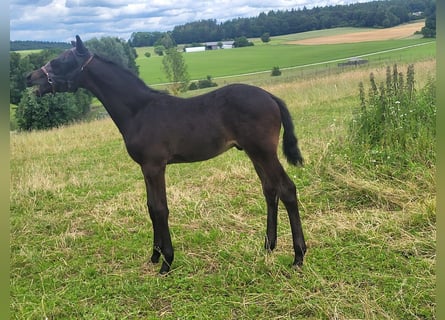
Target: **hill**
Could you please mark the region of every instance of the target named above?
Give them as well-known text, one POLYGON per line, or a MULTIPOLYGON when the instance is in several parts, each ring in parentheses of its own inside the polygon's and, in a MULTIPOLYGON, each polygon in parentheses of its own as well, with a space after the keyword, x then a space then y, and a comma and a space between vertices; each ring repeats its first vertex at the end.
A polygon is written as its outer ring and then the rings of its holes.
MULTIPOLYGON (((371 69, 348 69, 336 74, 320 76, 316 75, 276 83, 264 82, 261 86, 286 101, 292 114, 306 164, 304 168, 285 167, 298 187, 304 229, 309 247, 305 266, 300 270, 290 269, 292 243, 287 218, 280 207, 278 249, 270 255, 262 249, 266 218, 261 186, 254 169, 244 153, 233 149, 210 161, 169 166, 167 172, 168 195, 173 242, 176 249, 176 259, 172 274, 164 278, 157 277, 158 267, 147 263, 152 240, 151 225, 146 209, 144 184, 139 168, 128 157, 119 132, 109 118, 48 131, 11 134, 11 216, 11 257, 10 276, 11 314, 13 318, 68 318, 101 319, 107 318, 160 319, 194 318, 201 319, 275 319, 284 318, 331 319, 435 319, 435 195, 434 168, 409 167, 409 179, 401 181, 381 177, 381 162, 371 170, 363 167, 356 170, 343 154, 333 152, 336 146, 344 142, 350 121, 359 104, 357 83, 369 81, 369 71, 373 71, 377 81, 385 81, 385 66, 371 69)), ((415 61, 416 83, 420 88, 435 71, 435 59, 427 61, 415 61)), ((405 71, 408 64, 399 64, 399 71, 405 71)))

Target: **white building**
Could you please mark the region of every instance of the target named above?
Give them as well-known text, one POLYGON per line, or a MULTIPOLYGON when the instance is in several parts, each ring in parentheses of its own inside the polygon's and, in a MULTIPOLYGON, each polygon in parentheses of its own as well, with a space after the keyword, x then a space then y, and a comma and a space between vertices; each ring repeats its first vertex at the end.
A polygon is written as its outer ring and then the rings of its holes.
POLYGON ((204 46, 200 46, 202 47, 189 47, 185 48, 185 51, 188 52, 196 52, 205 51, 206 49, 206 47, 204 46))

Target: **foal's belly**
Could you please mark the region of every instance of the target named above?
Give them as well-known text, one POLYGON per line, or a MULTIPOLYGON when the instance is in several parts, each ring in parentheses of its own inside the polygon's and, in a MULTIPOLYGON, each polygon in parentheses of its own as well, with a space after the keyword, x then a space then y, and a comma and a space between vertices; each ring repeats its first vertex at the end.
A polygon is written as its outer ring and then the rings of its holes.
POLYGON ((194 162, 207 160, 211 158, 215 157, 235 146, 239 149, 241 149, 236 143, 235 141, 206 141, 206 139, 202 139, 201 143, 189 144, 184 144, 178 148, 177 152, 173 153, 168 163, 177 163, 194 162))

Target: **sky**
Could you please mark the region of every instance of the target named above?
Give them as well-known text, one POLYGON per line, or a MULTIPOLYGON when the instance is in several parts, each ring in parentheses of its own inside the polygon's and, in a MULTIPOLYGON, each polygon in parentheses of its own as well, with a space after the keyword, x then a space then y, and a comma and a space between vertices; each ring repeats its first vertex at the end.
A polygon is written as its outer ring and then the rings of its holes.
POLYGON ((215 19, 220 22, 240 17, 256 17, 262 12, 267 12, 271 10, 301 9, 305 6, 309 9, 316 6, 321 7, 330 5, 345 4, 371 1, 369 0, 230 0, 201 1, 197 0, 156 0, 150 1, 144 0, 10 0, 10 40, 35 40, 61 42, 70 42, 78 34, 84 40, 106 36, 110 36, 128 40, 133 32, 171 31, 175 26, 195 21, 209 19, 215 19))

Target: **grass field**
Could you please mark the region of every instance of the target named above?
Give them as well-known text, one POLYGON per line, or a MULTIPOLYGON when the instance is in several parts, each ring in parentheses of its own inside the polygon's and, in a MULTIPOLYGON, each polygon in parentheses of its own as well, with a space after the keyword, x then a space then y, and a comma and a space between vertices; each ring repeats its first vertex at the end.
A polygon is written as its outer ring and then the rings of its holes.
MULTIPOLYGON (((424 39, 410 39, 406 40, 400 40, 365 42, 358 45, 353 43, 324 45, 292 45, 280 43, 275 44, 225 50, 208 51, 183 54, 191 79, 205 79, 208 74, 214 78, 261 71, 270 72, 275 65, 283 69, 310 64, 324 62, 324 67, 336 68, 339 59, 344 59, 423 43, 431 41, 424 39)), ((138 48, 138 54, 137 63, 140 67, 140 77, 145 80, 147 84, 152 85, 168 82, 162 64, 162 57, 153 54, 149 59, 143 54, 153 48, 138 48)), ((420 58, 432 57, 431 53, 435 52, 435 41, 424 46, 420 46, 410 52, 417 55, 416 60, 420 58)), ((385 52, 368 58, 371 63, 381 63, 389 55, 385 52)), ((389 54, 393 58, 394 54, 389 54)))
MULTIPOLYGON (((307 73, 306 77, 257 83, 286 101, 292 114, 306 164, 304 168, 285 167, 299 189, 302 220, 308 246, 307 258, 302 270, 292 270, 292 241, 285 210, 280 206, 278 246, 274 253, 268 254, 262 249, 266 223, 265 207, 260 185, 252 166, 243 152, 232 150, 206 162, 168 166, 167 187, 173 243, 176 251, 172 273, 166 277, 157 276, 159 267, 147 263, 152 245, 151 223, 145 208, 145 189, 140 169, 127 155, 120 135, 110 118, 47 131, 11 134, 11 273, 10 282, 12 319, 435 319, 435 191, 434 168, 410 168, 410 178, 405 181, 382 179, 378 170, 356 169, 334 150, 344 141, 350 119, 359 104, 357 83, 368 81, 371 70, 379 81, 385 80, 385 66, 370 67, 342 70, 334 74, 307 73)), ((435 73, 435 60, 406 55, 415 64, 416 84, 419 88, 435 73)), ((406 63, 399 63, 399 70, 406 71, 406 63)), ((141 66, 141 75, 147 67, 141 66)))

